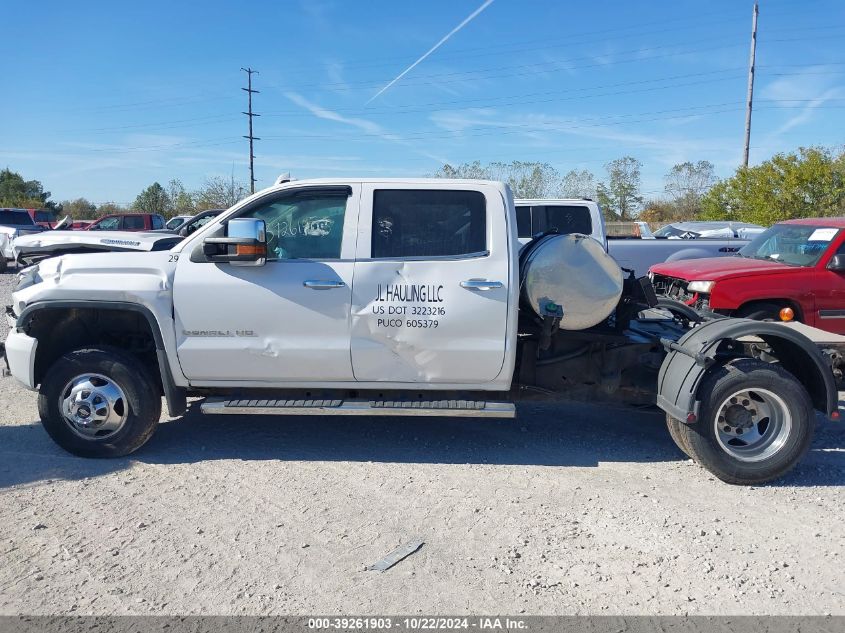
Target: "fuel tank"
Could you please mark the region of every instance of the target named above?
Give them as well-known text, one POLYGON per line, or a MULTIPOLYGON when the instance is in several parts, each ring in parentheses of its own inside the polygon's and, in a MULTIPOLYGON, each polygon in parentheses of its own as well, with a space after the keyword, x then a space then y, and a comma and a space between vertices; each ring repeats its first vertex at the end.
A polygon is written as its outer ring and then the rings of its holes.
POLYGON ((595 239, 582 234, 550 234, 527 244, 520 255, 521 302, 540 316, 560 317, 559 328, 566 330, 581 330, 597 325, 610 315, 620 300, 623 287, 623 276, 620 267, 595 239))

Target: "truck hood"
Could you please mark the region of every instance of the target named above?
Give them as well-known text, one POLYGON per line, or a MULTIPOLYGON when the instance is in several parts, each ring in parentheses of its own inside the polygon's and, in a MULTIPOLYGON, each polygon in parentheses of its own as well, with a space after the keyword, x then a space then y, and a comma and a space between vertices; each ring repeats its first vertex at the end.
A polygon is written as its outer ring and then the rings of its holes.
POLYGON ((99 250, 118 250, 151 251, 160 240, 165 239, 172 240, 175 236, 171 233, 112 231, 86 231, 55 230, 17 237, 14 241, 15 248, 20 252, 48 252, 58 247, 67 247, 62 250, 68 251, 78 246, 79 250, 95 248, 99 250))
POLYGON ((782 275, 802 268, 772 261, 733 256, 730 257, 704 258, 662 263, 652 266, 650 270, 656 274, 682 279, 689 281, 697 280, 716 281, 738 277, 752 276, 776 273, 782 275))

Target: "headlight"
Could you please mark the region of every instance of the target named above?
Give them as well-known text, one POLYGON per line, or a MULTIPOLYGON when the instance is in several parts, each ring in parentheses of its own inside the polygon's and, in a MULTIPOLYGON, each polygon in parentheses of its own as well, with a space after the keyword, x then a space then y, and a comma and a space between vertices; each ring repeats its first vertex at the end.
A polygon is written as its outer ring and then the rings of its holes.
POLYGON ((38 283, 42 281, 41 277, 38 275, 39 267, 37 263, 18 272, 16 277, 17 281, 14 291, 16 292, 38 283))
POLYGON ((710 293, 715 284, 715 281, 692 281, 687 285, 687 290, 690 292, 706 293, 710 293))

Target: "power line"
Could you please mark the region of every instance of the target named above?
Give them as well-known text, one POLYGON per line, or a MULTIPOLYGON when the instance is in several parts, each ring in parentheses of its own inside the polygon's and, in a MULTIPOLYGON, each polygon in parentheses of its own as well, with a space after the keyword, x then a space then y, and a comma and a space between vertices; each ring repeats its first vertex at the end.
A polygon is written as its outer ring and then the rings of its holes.
POLYGON ((252 74, 258 74, 258 72, 249 67, 240 69, 248 74, 248 88, 241 88, 248 93, 248 111, 242 113, 248 115, 248 126, 249 132, 248 136, 243 136, 249 140, 249 154, 250 176, 250 189, 251 193, 255 193, 255 184, 256 180, 254 176, 254 148, 253 144, 255 140, 261 140, 253 135, 253 117, 261 116, 252 112, 252 94, 260 92, 252 89, 252 82, 251 80, 252 74))

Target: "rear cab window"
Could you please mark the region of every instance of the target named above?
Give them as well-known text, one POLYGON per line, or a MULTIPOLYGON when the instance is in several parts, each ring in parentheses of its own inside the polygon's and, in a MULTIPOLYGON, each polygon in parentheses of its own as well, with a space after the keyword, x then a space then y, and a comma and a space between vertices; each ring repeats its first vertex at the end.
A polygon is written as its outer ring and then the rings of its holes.
POLYGON ((593 231, 592 215, 589 207, 585 205, 576 205, 550 204, 546 205, 533 204, 516 206, 518 234, 519 238, 529 238, 539 233, 555 229, 562 234, 580 233, 586 235, 591 235, 593 231))

